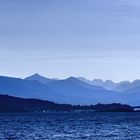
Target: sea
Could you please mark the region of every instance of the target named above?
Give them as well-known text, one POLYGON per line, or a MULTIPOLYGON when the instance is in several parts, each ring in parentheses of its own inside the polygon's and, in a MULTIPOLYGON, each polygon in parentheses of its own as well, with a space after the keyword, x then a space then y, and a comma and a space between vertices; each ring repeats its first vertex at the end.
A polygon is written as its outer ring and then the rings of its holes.
POLYGON ((50 112, 46 113, 0 113, 0 140, 140 140, 140 113, 138 112, 123 113, 115 112, 110 113, 104 112, 50 112))

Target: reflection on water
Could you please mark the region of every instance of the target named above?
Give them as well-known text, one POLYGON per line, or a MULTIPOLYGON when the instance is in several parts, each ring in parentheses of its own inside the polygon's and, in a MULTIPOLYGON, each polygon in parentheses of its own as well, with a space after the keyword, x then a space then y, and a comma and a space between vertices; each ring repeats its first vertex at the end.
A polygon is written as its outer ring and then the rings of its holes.
POLYGON ((139 140, 140 138, 140 113, 85 113, 62 113, 57 113, 35 114, 0 114, 0 140, 26 140, 24 139, 31 140, 79 140, 83 139, 88 140, 139 140))

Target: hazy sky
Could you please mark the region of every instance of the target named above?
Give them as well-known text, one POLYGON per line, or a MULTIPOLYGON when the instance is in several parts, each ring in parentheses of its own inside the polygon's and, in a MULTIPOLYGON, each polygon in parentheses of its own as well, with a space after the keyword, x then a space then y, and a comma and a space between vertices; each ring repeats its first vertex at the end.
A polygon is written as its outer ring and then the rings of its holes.
POLYGON ((24 77, 34 73, 39 73, 45 76, 63 78, 71 76, 83 76, 90 79, 96 78, 111 79, 116 81, 125 80, 132 80, 140 77, 140 0, 0 0, 0 75, 6 75, 11 76, 24 77))

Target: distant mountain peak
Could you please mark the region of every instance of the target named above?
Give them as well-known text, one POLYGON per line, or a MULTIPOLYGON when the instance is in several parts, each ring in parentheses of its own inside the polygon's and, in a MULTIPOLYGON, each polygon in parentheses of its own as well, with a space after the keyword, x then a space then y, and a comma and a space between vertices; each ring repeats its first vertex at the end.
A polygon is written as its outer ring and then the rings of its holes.
POLYGON ((106 80, 105 83, 109 84, 113 84, 114 82, 111 80, 106 80))
POLYGON ((25 78, 25 80, 36 81, 38 81, 44 84, 45 84, 54 80, 56 79, 50 79, 40 75, 37 73, 36 73, 30 76, 25 78))
POLYGON ((140 84, 140 80, 138 79, 135 80, 131 83, 136 84, 140 84))
POLYGON ((36 73, 30 76, 25 78, 25 79, 30 78, 38 77, 37 78, 39 77, 40 79, 40 77, 45 78, 46 78, 46 77, 39 75, 41 74, 36 73))
POLYGON ((72 76, 68 78, 65 80, 76 81, 74 80, 79 81, 80 81, 80 80, 72 76))
POLYGON ((72 76, 66 79, 66 81, 68 81, 76 83, 80 84, 78 83, 82 84, 80 83, 85 84, 89 84, 83 81, 78 78, 72 76))
POLYGON ((36 73, 31 76, 42 76, 37 73, 36 73))

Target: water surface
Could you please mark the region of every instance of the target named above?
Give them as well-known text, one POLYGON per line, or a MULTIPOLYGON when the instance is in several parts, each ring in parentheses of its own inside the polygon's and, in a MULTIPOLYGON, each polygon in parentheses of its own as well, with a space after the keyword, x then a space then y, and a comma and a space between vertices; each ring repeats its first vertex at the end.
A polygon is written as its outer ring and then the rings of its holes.
POLYGON ((12 113, 14 114, 9 113, 5 114, 0 114, 0 140, 55 140, 83 140, 81 139, 90 140, 139 140, 140 138, 140 113, 85 113, 80 113, 76 112, 74 113, 58 112, 60 113, 55 113, 35 114, 37 113, 29 114, 25 114, 27 113, 22 114, 12 113))

